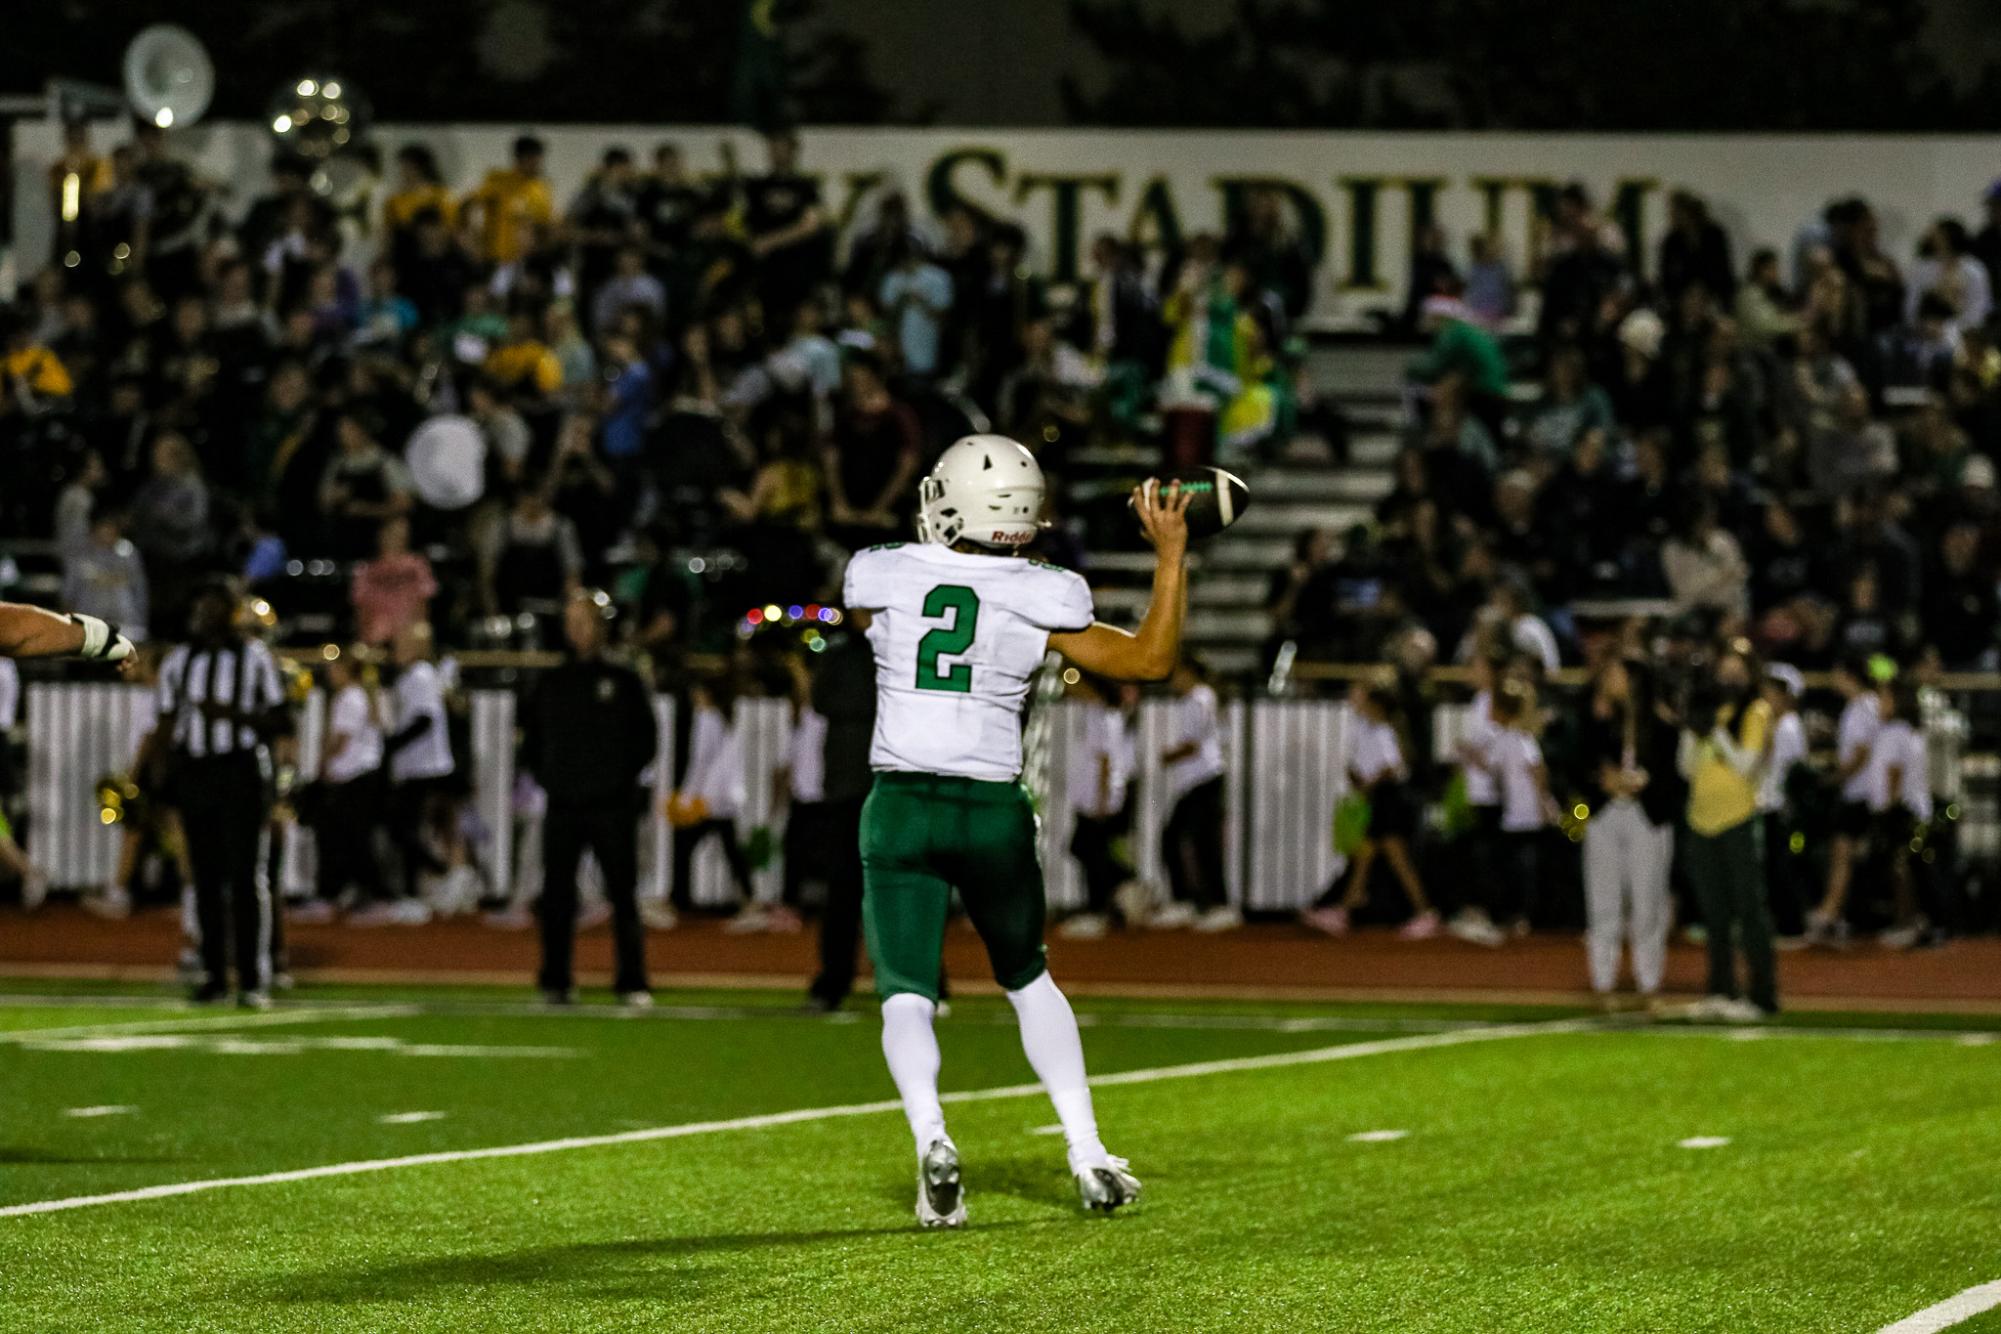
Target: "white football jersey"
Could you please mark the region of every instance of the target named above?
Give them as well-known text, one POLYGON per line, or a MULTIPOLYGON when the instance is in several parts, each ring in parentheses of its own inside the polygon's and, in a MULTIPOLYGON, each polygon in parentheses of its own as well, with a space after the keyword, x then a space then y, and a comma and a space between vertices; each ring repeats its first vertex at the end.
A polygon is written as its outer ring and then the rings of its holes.
POLYGON ((868 635, 875 659, 878 707, 870 759, 874 769, 1012 782, 1022 770, 1021 721, 1032 677, 1045 656, 1050 633, 1081 631, 1094 621, 1089 587, 1076 573, 1014 556, 971 554, 932 544, 891 544, 857 552, 845 571, 844 600, 848 608, 873 613, 868 635))

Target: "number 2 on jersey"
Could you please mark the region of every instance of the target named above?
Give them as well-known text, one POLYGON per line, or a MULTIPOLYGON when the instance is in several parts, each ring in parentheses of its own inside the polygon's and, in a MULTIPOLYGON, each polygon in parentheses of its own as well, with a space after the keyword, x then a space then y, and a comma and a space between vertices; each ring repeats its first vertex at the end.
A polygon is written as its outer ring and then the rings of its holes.
POLYGON ((966 653, 974 643, 979 609, 979 598, 972 588, 959 585, 942 585, 933 588, 925 597, 922 610, 926 620, 949 619, 947 623, 926 633, 918 643, 916 688, 957 693, 971 693, 972 671, 970 664, 960 662, 941 668, 940 657, 955 657, 966 653))

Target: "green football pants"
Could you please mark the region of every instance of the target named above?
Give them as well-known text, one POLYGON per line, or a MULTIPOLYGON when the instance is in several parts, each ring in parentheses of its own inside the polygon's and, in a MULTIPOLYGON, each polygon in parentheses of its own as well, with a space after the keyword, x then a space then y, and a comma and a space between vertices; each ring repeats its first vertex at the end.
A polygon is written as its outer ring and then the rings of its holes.
POLYGON ((880 772, 864 806, 861 833, 866 938, 880 997, 908 993, 938 999, 942 948, 952 892, 955 888, 987 949, 996 981, 1006 990, 1020 990, 1046 971, 1043 937, 1046 909, 1043 878, 1036 852, 1036 820, 1026 794, 1018 784, 953 777, 880 772))

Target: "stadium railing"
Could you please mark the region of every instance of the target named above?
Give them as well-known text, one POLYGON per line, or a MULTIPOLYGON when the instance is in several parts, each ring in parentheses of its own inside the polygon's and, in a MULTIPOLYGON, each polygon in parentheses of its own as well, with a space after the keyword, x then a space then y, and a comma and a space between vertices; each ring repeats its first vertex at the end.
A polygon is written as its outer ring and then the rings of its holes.
MULTIPOLYGON (((1284 912, 1310 904, 1341 866, 1332 839, 1332 812, 1347 788, 1343 762, 1348 712, 1339 698, 1288 698, 1246 692, 1225 695, 1221 717, 1227 768, 1226 874, 1231 899, 1248 911, 1284 912)), ((152 724, 154 698, 146 688, 122 683, 43 681, 28 684, 25 701, 26 835, 35 855, 56 885, 83 889, 105 883, 115 863, 121 833, 96 798, 101 780, 127 770, 138 740, 152 724)), ((516 690, 480 684, 464 691, 461 737, 470 778, 468 817, 480 865, 491 886, 525 900, 539 884, 539 817, 515 764, 516 690)), ((1938 806, 1962 861, 2001 859, 2001 757, 1966 746, 1966 686, 1954 681, 1955 694, 1935 693, 1927 717, 1938 806)), ((1084 888, 1067 849, 1072 830, 1068 758, 1081 741, 1082 712, 1066 700, 1041 702, 1036 737, 1041 848, 1053 907, 1080 907, 1084 888)), ((791 723, 790 704, 782 699, 745 699, 735 711, 746 771, 740 831, 753 848, 776 847, 775 774, 783 766, 791 723)), ((1170 803, 1159 758, 1170 742, 1174 701, 1143 701, 1133 725, 1137 758, 1130 848, 1140 878, 1165 882, 1158 846, 1170 803)), ((642 839, 643 885, 650 894, 665 895, 672 836, 664 814, 676 751, 677 703, 664 694, 656 700, 663 758, 650 775, 652 803, 642 839)), ((299 708, 297 772, 316 773, 325 719, 325 697, 314 690, 299 708)), ((712 843, 695 859, 692 890, 696 903, 726 904, 732 895, 720 853, 712 843)), ((281 878, 288 892, 302 892, 313 879, 311 834, 287 838, 281 878)), ((1434 711, 1432 750, 1443 757, 1453 752, 1464 705, 1447 702, 1434 711)), ((480 661, 482 669, 532 670, 546 655, 506 655, 506 661, 480 661)), ((753 880, 761 895, 777 892, 775 858, 765 857, 753 880)), ((1376 667, 1313 668, 1325 680, 1351 679, 1376 667)), ((1985 676, 1982 691, 2001 692, 2001 678, 1985 676)), ((2001 704, 1999 693, 1977 697, 2001 704)))

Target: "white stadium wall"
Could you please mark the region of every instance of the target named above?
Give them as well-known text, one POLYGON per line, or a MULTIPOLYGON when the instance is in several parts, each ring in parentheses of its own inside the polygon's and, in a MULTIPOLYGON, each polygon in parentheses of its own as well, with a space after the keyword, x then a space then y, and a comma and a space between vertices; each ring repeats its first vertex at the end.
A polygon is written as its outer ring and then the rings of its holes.
MULTIPOLYGON (((1023 222, 1042 266, 1054 271, 1084 260, 1091 236, 1104 230, 1150 238, 1171 227, 1184 235, 1221 228, 1226 197, 1257 182, 1281 185, 1324 252, 1313 309, 1316 320, 1339 325, 1401 304, 1412 218, 1435 215, 1459 245, 1471 230, 1498 230, 1518 269, 1531 256, 1535 196, 1576 178, 1618 216, 1651 264, 1671 189, 1689 188, 1709 198, 1742 257, 1758 245, 1787 250, 1797 229, 1834 197, 1859 192, 1877 206, 1888 253, 1902 261, 1933 217, 1948 213, 1974 218, 1984 188, 2001 173, 2001 155, 1994 140, 1967 136, 1554 135, 814 128, 804 133, 804 159, 838 216, 851 219, 884 184, 906 190, 923 218, 955 198, 1023 222)), ((677 141, 699 173, 721 170, 720 144, 731 141, 745 170, 759 169, 763 153, 754 135, 710 127, 453 125, 387 125, 373 133, 386 156, 407 140, 430 144, 453 185, 469 188, 488 167, 506 163, 510 139, 531 127, 546 140, 558 199, 566 199, 610 143, 625 143, 645 161, 659 141, 677 141)), ((47 256, 50 231, 45 173, 58 145, 54 126, 24 122, 14 128, 16 272, 24 280, 47 256)), ((206 174, 232 183, 236 211, 261 189, 273 141, 260 124, 210 123, 177 134, 178 142, 206 174)))

